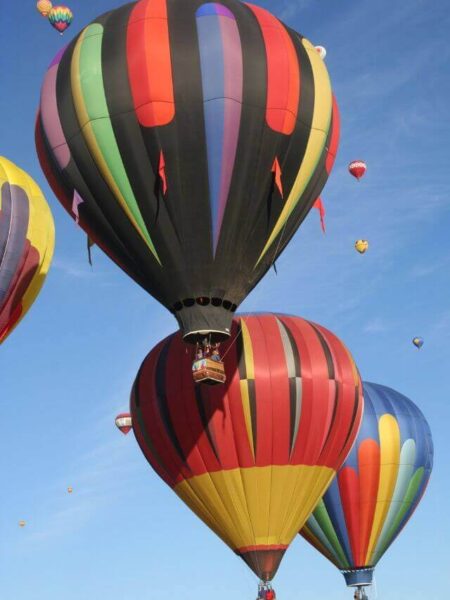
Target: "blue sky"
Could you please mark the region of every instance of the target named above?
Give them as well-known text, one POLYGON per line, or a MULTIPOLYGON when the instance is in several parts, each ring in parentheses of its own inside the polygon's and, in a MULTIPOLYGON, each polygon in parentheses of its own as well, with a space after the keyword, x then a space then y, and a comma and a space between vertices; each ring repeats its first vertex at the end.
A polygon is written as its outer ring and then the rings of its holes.
MULTIPOLYGON (((114 430, 114 416, 127 406, 131 384, 142 359, 159 339, 175 329, 174 319, 95 249, 93 270, 87 263, 84 237, 53 197, 39 168, 34 149, 33 126, 41 80, 51 58, 65 42, 36 12, 31 0, 19 0, 1 12, 0 61, 0 152, 30 172, 46 192, 56 221, 57 245, 53 267, 40 297, 22 324, 0 350, 1 411, 0 466, 2 477, 0 496, 0 588, 6 600, 113 600, 186 598, 199 600, 255 597, 256 580, 243 563, 193 516, 150 470, 131 435, 124 438, 114 430), (28 521, 25 529, 18 528, 20 518, 28 521)), ((327 236, 322 235, 316 211, 311 214, 277 265, 279 274, 270 273, 241 308, 247 310, 291 312, 316 321, 336 332, 351 348, 364 379, 392 386, 416 401, 429 420, 435 443, 435 466, 430 487, 416 515, 377 568, 377 595, 385 600, 437 598, 450 589, 449 556, 450 521, 447 508, 450 495, 449 443, 450 402, 450 240, 449 111, 450 14, 447 0, 376 0, 267 0, 260 2, 315 43, 328 47, 327 63, 342 113, 342 140, 336 167, 323 195, 327 211, 327 236), (346 172, 347 163, 360 157, 370 165, 367 176, 359 185, 346 172), (369 239, 371 250, 363 257, 352 248, 357 238, 369 239), (416 334, 425 337, 424 349, 418 353, 410 342, 416 334)), ((275 581, 280 600, 352 597, 338 571, 299 538, 286 556, 275 581)), ((75 19, 67 39, 99 14, 122 3, 116 0, 72 1, 75 19)))

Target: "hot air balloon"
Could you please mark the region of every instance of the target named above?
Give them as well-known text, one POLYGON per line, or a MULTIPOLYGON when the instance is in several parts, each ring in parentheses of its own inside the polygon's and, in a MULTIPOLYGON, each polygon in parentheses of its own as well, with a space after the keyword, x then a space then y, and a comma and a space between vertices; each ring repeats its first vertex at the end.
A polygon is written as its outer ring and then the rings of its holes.
POLYGON ((52 3, 48 0, 39 0, 36 5, 36 7, 38 11, 42 16, 47 18, 52 8, 52 3))
POLYGON ((176 493, 257 575, 266 589, 296 532, 299 523, 304 523, 350 450, 358 429, 362 412, 362 389, 357 370, 349 352, 338 338, 322 327, 292 316, 274 315, 247 315, 233 320, 232 340, 224 345, 224 357, 228 378, 227 386, 196 386, 192 380, 190 361, 179 333, 166 338, 145 358, 134 383, 131 400, 134 433, 145 456, 155 471, 176 493))
POLYGON ((116 427, 125 435, 127 435, 131 430, 133 425, 132 424, 132 418, 130 414, 128 413, 121 413, 116 417, 115 422, 116 427))
POLYGON ((67 6, 61 5, 52 7, 48 14, 48 18, 51 25, 62 35, 71 24, 73 20, 73 14, 71 10, 67 6))
POLYGON ((326 58, 327 52, 325 47, 318 45, 320 46, 315 46, 315 48, 319 55, 322 60, 323 60, 326 58))
POLYGON ((419 349, 423 348, 424 342, 423 338, 419 337, 415 337, 413 340, 413 344, 419 349))
POLYGON ((75 41, 55 57, 44 79, 36 131, 37 148, 42 168, 57 197, 70 214, 76 198, 80 227, 129 275, 174 314, 187 341, 197 342, 210 335, 213 342, 228 338, 234 311, 282 252, 319 195, 333 166, 339 138, 339 118, 326 67, 312 44, 260 7, 231 0, 221 3, 190 0, 142 0, 111 11, 86 27, 75 41))
POLYGON ((68 487, 67 490, 68 493, 71 494, 73 493, 73 489, 72 487, 68 487))
POLYGON ((351 175, 357 179, 359 181, 365 174, 367 170, 367 166, 365 162, 363 161, 358 160, 350 163, 348 169, 351 175))
POLYGON ((355 249, 361 254, 365 254, 367 251, 369 247, 369 242, 366 240, 357 240, 355 243, 355 249))
POLYGON ((342 571, 348 586, 355 587, 360 591, 359 597, 363 597, 363 588, 371 585, 375 566, 412 516, 424 493, 431 473, 433 458, 433 445, 429 427, 422 413, 412 401, 394 390, 378 384, 364 383, 364 415, 356 443, 336 478, 302 531, 301 535, 342 571))
POLYGON ((19 526, 20 528, 24 528, 26 526, 26 522, 24 520, 20 520, 19 522, 19 526))
POLYGON ((4 157, 0 157, 0 344, 4 341, 29 309, 41 289, 50 265, 54 248, 54 224, 50 210, 39 187, 29 175, 4 157))

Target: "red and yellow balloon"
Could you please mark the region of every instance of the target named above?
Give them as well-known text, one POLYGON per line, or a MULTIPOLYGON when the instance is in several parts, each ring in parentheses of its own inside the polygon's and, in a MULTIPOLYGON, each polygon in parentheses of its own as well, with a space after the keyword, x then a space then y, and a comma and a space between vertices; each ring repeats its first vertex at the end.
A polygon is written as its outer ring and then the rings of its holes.
POLYGON ((343 463, 353 443, 359 427, 363 406, 361 382, 351 355, 336 336, 322 327, 296 317, 270 314, 235 318, 232 327, 232 341, 223 347, 228 384, 212 388, 193 384, 191 361, 180 334, 175 334, 162 341, 144 360, 133 387, 131 405, 134 432, 141 449, 154 470, 199 517, 265 582, 272 580, 286 550, 343 463))

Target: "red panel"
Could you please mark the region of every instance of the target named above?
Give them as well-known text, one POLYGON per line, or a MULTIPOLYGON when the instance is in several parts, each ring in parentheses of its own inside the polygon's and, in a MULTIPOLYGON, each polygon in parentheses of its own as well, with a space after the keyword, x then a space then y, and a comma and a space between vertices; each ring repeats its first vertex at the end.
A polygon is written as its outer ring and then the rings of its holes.
POLYGON ((360 500, 361 504, 360 511, 360 548, 361 552, 360 556, 355 556, 356 564, 363 565, 366 559, 377 501, 380 470, 380 449, 376 441, 369 439, 365 439, 360 445, 358 449, 358 455, 360 486, 360 500))
POLYGON ((329 379, 327 365, 324 353, 317 334, 309 323, 294 317, 283 317, 282 321, 288 326, 294 338, 300 354, 302 382, 302 406, 297 443, 292 458, 292 463, 311 465, 323 464, 319 459, 322 452, 322 444, 326 424, 329 420, 329 379), (326 398, 326 403, 322 400, 326 398))
POLYGON ((249 329, 253 347, 255 374, 255 383, 257 402, 257 466, 265 466, 271 464, 289 464, 290 446, 290 412, 288 375, 284 350, 278 324, 274 317, 260 316, 246 317, 246 323, 249 329))
POLYGON ((289 34, 283 24, 266 10, 251 4, 246 4, 255 15, 261 28, 266 49, 267 65, 267 95, 266 118, 269 127, 278 132, 289 136, 294 130, 297 119, 300 95, 300 70, 297 52, 289 34))
POLYGON ((175 110, 170 45, 166 0, 140 0, 132 11, 128 25, 127 36, 127 57, 130 82, 134 105, 139 122, 146 127, 153 127, 166 125, 174 119, 175 110))

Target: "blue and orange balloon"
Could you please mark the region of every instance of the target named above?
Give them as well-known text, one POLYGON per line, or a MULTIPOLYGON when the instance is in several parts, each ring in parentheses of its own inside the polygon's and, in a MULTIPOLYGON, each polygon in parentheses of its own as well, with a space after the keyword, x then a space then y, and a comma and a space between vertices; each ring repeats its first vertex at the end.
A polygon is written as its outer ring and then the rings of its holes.
POLYGON ((432 469, 433 457, 433 442, 428 424, 418 407, 409 399, 392 389, 378 384, 363 383, 365 407, 360 431, 353 449, 331 486, 302 530, 301 535, 342 571, 348 586, 358 588, 360 597, 364 597, 363 587, 371 585, 375 566, 402 530, 416 509, 426 489, 432 469))

